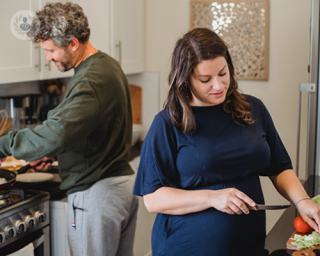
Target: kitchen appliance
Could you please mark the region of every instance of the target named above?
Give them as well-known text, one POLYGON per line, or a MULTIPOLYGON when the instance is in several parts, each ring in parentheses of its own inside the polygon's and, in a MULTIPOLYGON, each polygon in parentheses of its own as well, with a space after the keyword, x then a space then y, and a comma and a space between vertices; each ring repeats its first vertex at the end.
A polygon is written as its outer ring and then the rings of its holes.
POLYGON ((11 97, 10 95, 10 116, 12 121, 11 128, 12 130, 16 131, 20 130, 24 128, 24 122, 25 116, 23 102, 24 96, 15 96, 11 97))
POLYGON ((5 183, 0 184, 0 255, 5 255, 16 252, 32 243, 34 248, 34 255, 50 255, 50 230, 49 225, 50 221, 49 206, 50 193, 40 191, 20 188, 16 187, 16 177, 30 169, 30 165, 25 165, 15 172, 5 169, 0 169, 0 177, 6 179, 5 183))
POLYGON ((24 97, 25 105, 25 128, 29 128, 32 129, 37 125, 38 121, 38 97, 41 95, 28 95, 24 97))
POLYGON ((38 256, 42 255, 46 256, 50 256, 50 224, 49 201, 50 195, 46 192, 11 187, 11 188, 0 190, 0 254, 5 255, 16 252, 33 242, 34 250, 34 255, 38 256))
MULTIPOLYGON (((301 103, 300 99, 302 94, 308 93, 308 113, 307 136, 306 172, 306 180, 311 175, 320 175, 320 104, 319 100, 320 98, 319 61, 319 54, 320 42, 319 38, 320 20, 320 0, 312 0, 310 38, 310 53, 309 76, 309 84, 299 84, 299 90, 300 94, 299 101, 299 107, 301 103)), ((300 144, 299 146, 300 136, 300 107, 299 109, 298 132, 297 161, 297 173, 299 169, 299 152, 300 144)), ((318 190, 314 186, 313 191, 318 190)))

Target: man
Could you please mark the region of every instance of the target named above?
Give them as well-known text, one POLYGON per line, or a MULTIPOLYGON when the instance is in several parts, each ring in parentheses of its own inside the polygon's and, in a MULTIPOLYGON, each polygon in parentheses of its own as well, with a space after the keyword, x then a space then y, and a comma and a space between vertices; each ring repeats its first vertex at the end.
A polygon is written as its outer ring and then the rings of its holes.
MULTIPOLYGON (((63 101, 54 109, 48 113, 48 119, 32 130, 26 129, 17 132, 11 131, 8 135, 0 137, 0 159, 13 154, 15 158, 29 160, 34 167, 39 162, 58 155, 59 167, 59 174, 62 180, 60 188, 67 191, 68 197, 68 238, 71 254, 76 256, 97 255, 133 255, 133 246, 138 204, 137 198, 132 195, 134 179, 132 170, 128 162, 129 149, 131 145, 132 127, 132 119, 130 97, 127 80, 121 68, 116 61, 106 54, 96 50, 89 41, 90 32, 87 19, 79 5, 70 3, 64 4, 56 3, 46 5, 42 11, 37 12, 37 19, 34 20, 28 33, 35 43, 39 43, 44 50, 48 61, 53 61, 59 70, 63 72, 74 68, 75 73, 70 81, 63 101)), ((37 169, 48 170, 49 164, 42 163, 37 169)))

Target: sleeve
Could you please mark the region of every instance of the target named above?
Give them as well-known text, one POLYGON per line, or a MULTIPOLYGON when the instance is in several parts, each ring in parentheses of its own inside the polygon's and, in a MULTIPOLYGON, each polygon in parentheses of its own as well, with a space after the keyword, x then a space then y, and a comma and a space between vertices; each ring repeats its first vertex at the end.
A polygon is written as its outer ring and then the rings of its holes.
POLYGON ((133 194, 142 196, 143 195, 151 193, 163 186, 177 187, 177 174, 176 167, 177 145, 174 134, 174 128, 169 119, 165 120, 159 113, 155 118, 143 143, 140 158, 140 162, 135 183, 133 194))
POLYGON ((289 155, 277 131, 270 114, 261 101, 262 109, 262 113, 263 119, 262 117, 264 127, 266 134, 266 140, 269 146, 270 150, 270 159, 269 164, 265 170, 259 175, 264 176, 269 176, 276 175, 287 169, 292 169, 292 163, 289 155))
POLYGON ((75 86, 67 97, 54 109, 48 112, 48 119, 36 127, 32 130, 28 129, 23 129, 17 132, 12 131, 7 135, 0 137, 0 158, 7 156, 12 155, 17 159, 24 159, 28 161, 32 161, 40 159, 45 156, 50 157, 72 150, 97 127, 99 114, 99 106, 97 98, 94 91, 87 82, 81 82, 75 86))

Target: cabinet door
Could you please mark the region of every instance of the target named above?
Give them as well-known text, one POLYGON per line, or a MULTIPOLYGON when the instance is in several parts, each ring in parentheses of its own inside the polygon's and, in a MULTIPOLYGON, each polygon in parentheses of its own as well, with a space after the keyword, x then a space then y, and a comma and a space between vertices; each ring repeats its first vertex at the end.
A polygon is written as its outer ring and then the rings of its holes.
MULTIPOLYGON (((59 71, 52 61, 48 62, 46 59, 45 53, 43 49, 41 47, 40 51, 41 55, 41 79, 45 80, 48 79, 52 79, 65 77, 69 77, 73 76, 74 72, 72 68, 70 71, 64 72, 59 71)), ((38 5, 39 10, 42 10, 44 6, 48 3, 53 3, 58 2, 65 3, 68 1, 66 0, 38 0, 39 2, 39 7, 38 5)))
POLYGON ((39 64, 39 52, 35 45, 26 40, 20 40, 14 36, 10 28, 11 19, 18 11, 27 10, 35 11, 36 9, 38 0, 0 0, 0 16, 2 27, 0 41, 1 52, 0 65, 0 84, 25 81, 38 80, 40 77, 39 67, 35 67, 39 64))
POLYGON ((144 71, 144 0, 111 0, 111 54, 121 65, 125 73, 128 74, 136 73, 144 71))
POLYGON ((89 40, 95 48, 101 51, 110 55, 110 0, 74 0, 74 2, 80 5, 83 9, 84 13, 88 19, 90 31, 90 38, 89 40))

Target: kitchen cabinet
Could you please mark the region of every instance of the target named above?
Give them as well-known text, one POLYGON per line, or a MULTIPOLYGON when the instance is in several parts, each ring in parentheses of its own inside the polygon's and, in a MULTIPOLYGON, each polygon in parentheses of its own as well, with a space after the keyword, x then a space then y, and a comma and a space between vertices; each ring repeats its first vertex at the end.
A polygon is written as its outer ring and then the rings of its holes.
MULTIPOLYGON (((46 59, 45 52, 38 44, 36 46, 34 43, 34 47, 37 49, 38 53, 37 52, 38 56, 40 55, 39 59, 39 63, 41 68, 39 68, 40 74, 40 79, 44 80, 58 78, 69 77, 73 76, 74 72, 72 68, 70 71, 64 72, 59 71, 52 61, 48 62, 46 59)), ((63 3, 70 2, 74 2, 76 1, 58 0, 39 0, 39 10, 43 9, 44 6, 48 3, 59 2, 63 3)))
POLYGON ((38 44, 33 44, 32 42, 24 40, 20 40, 13 35, 10 29, 10 21, 12 16, 17 12, 23 10, 30 10, 35 12, 41 9, 47 2, 68 2, 65 0, 18 0, 13 1, 5 0, 0 2, 0 15, 3 26, 2 27, 2 33, 0 41, 1 52, 0 65, 0 84, 38 80, 55 78, 68 77, 73 75, 73 70, 66 72, 60 72, 53 64, 46 61, 44 50, 42 50, 38 44))
POLYGON ((144 71, 144 0, 74 0, 81 5, 89 21, 89 26, 91 30, 90 41, 96 48, 110 55, 119 62, 125 74, 130 74, 139 73, 144 71), (93 8, 94 5, 98 8, 93 8))

